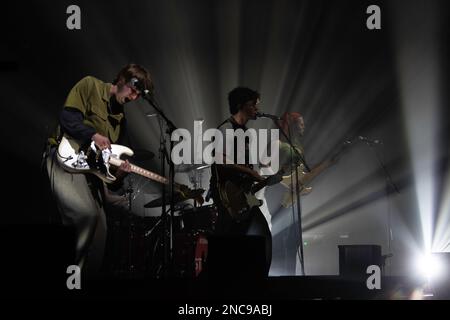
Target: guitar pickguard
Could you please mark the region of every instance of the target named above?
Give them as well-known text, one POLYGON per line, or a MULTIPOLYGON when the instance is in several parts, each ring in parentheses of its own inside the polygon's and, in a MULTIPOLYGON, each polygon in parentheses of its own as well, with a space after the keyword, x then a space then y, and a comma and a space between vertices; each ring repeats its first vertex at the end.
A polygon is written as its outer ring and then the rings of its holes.
POLYGON ((87 146, 81 146, 74 140, 63 137, 63 138, 58 148, 57 157, 59 162, 65 170, 75 173, 80 172, 93 173, 105 182, 110 183, 114 182, 116 179, 110 172, 110 165, 109 163, 110 159, 118 156, 114 152, 115 145, 112 145, 112 150, 104 149, 106 150, 101 150, 96 147, 94 142, 87 146))

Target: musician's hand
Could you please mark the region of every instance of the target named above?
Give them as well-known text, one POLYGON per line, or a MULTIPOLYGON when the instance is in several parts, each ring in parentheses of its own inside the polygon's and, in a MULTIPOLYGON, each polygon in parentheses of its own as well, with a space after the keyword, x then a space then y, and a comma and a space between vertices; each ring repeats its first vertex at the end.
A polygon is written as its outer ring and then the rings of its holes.
POLYGON ((129 161, 127 160, 126 160, 119 166, 119 170, 123 171, 127 173, 130 173, 131 171, 131 165, 129 161))
POLYGON ((264 177, 261 176, 257 171, 253 170, 250 169, 249 174, 252 175, 250 176, 256 180, 254 181, 264 181, 264 177))
POLYGON ((111 148, 111 144, 110 140, 106 137, 97 133, 92 136, 92 139, 97 146, 102 150, 111 148))
POLYGON ((123 179, 127 174, 131 172, 131 165, 128 160, 126 160, 118 167, 115 175, 117 179, 123 179))

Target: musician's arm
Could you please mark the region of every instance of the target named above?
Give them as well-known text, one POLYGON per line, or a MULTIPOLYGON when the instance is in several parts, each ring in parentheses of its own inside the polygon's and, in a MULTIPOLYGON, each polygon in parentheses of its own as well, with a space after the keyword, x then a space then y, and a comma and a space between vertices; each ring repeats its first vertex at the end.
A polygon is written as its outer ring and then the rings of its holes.
POLYGON ((97 131, 93 128, 84 124, 83 121, 84 117, 82 113, 78 110, 74 108, 64 107, 61 113, 59 121, 63 131, 75 139, 79 141, 83 144, 89 143, 92 137, 97 131))

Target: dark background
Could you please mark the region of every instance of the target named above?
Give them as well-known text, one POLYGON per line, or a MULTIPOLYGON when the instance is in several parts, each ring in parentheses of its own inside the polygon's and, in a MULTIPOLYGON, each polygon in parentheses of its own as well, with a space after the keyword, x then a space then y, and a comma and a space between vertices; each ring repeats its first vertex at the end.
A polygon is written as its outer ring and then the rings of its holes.
MULTIPOLYGON (((285 111, 300 111, 304 116, 307 128, 305 146, 308 162, 315 164, 322 160, 348 138, 361 135, 379 139, 384 143, 378 150, 401 193, 397 195, 386 183, 385 176, 370 148, 360 142, 325 176, 319 178, 315 184, 316 192, 303 202, 305 240, 312 249, 306 251, 310 273, 336 273, 337 244, 373 243, 383 245, 383 253, 395 251, 397 263, 392 266, 392 273, 405 273, 411 238, 421 247, 422 236, 412 160, 418 154, 409 152, 412 145, 426 155, 431 150, 433 181, 436 187, 432 195, 437 207, 446 199, 448 152, 448 6, 445 1, 271 1, 267 0, 229 1, 43 1, 15 2, 4 12, 0 61, 2 120, 1 127, 3 224, 49 224, 55 216, 55 210, 40 170, 41 153, 48 133, 56 126, 57 116, 71 87, 84 76, 91 75, 110 82, 122 66, 130 62, 142 64, 150 70, 155 83, 156 97, 170 119, 179 127, 191 129, 194 119, 205 119, 204 128, 216 127, 228 114, 226 95, 234 86, 243 85, 261 91, 263 112, 281 114, 285 111), (366 9, 371 3, 381 7, 382 30, 366 29, 366 9), (74 3, 81 8, 81 30, 68 30, 66 8, 74 3), (430 140, 418 141, 412 137, 432 132, 430 140), (428 118, 428 112, 436 116, 436 122, 420 120, 428 118), (427 149, 428 142, 436 144, 435 149, 427 149), (435 90, 422 90, 427 84, 435 90), (407 122, 412 113, 418 117, 407 122), (396 237, 388 237, 390 228, 396 237)), ((153 109, 141 101, 126 106, 132 147, 158 153, 159 131, 155 117, 145 117, 153 109)), ((291 213, 280 211, 276 188, 267 196, 272 215, 274 243, 281 243, 280 235, 291 222, 291 213)), ((257 120, 250 125, 256 128, 271 127, 269 120, 257 120)), ((144 164, 149 169, 159 171, 159 158, 144 164)))

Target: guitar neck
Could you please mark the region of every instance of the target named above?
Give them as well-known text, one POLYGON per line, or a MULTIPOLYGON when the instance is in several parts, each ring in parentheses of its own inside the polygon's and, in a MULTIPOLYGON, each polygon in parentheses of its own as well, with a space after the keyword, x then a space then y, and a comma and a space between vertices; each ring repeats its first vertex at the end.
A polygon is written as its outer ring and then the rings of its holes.
MULTIPOLYGON (((168 179, 157 174, 153 172, 142 168, 138 166, 131 163, 130 162, 132 172, 157 182, 162 183, 167 185, 169 183, 168 179)), ((114 158, 110 158, 110 159, 109 163, 113 165, 118 167, 119 166, 125 161, 123 160, 114 158)))
POLYGON ((308 179, 311 180, 318 176, 320 174, 331 165, 331 162, 329 160, 325 160, 317 166, 313 168, 310 172, 306 173, 308 175, 308 179))

